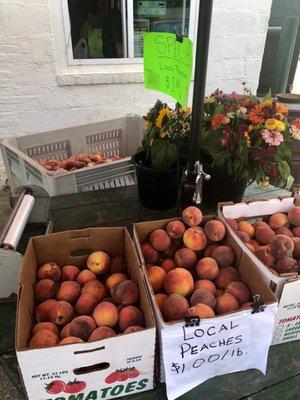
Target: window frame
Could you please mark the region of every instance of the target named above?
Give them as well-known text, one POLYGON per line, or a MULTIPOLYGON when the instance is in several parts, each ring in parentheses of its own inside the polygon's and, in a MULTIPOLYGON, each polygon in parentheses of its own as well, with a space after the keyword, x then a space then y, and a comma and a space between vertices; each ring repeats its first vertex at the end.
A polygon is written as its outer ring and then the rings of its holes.
MULTIPOLYGON (((115 58, 109 59, 105 58, 101 59, 74 59, 73 56, 72 40, 71 35, 71 27, 68 4, 68 0, 61 0, 61 10, 63 23, 67 64, 69 66, 114 65, 118 65, 143 64, 143 58, 138 58, 134 57, 134 15, 133 0, 127 0, 127 7, 125 7, 125 0, 122 0, 123 4, 123 9, 127 9, 127 15, 122 15, 123 35, 125 30, 126 16, 127 18, 127 33, 122 37, 125 37, 125 48, 128 52, 127 57, 121 58, 115 58), (127 39, 132 35, 132 41, 127 39), (127 47, 127 40, 129 42, 127 47)), ((190 0, 189 27, 189 34, 188 36, 194 44, 195 33, 195 29, 197 22, 198 11, 200 3, 192 0, 190 0)))

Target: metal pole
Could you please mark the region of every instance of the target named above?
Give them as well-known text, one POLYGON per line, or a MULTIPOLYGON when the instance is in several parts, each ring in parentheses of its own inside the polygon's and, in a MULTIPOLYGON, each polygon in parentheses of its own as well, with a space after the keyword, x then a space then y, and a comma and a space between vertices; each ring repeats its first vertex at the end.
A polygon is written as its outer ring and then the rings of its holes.
POLYGON ((206 79, 209 44, 213 0, 201 0, 200 4, 197 37, 196 58, 195 67, 193 96, 192 113, 191 138, 190 147, 189 171, 194 171, 194 164, 199 160, 200 144, 200 135, 202 123, 204 99, 205 95, 205 87, 206 79))

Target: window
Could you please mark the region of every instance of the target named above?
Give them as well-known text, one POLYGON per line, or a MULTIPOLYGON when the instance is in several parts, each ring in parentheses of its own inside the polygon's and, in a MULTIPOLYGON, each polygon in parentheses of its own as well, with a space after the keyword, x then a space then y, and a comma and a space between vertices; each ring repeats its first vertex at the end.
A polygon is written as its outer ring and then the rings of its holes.
POLYGON ((190 0, 87 0, 62 0, 62 8, 68 61, 68 65, 122 64, 131 63, 142 63, 143 49, 142 37, 144 32, 166 32, 182 34, 188 36, 193 40, 194 35, 195 19, 197 12, 198 2, 190 0))

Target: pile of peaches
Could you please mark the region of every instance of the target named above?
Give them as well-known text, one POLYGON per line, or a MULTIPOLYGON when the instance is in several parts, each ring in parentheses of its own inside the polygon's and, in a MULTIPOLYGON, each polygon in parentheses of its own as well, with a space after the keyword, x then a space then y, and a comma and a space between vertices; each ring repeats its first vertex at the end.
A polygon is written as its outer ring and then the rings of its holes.
POLYGON ((245 220, 238 221, 231 219, 226 219, 230 226, 250 250, 270 269, 277 275, 289 273, 300 273, 300 206, 295 206, 289 210, 288 214, 278 213, 272 215, 264 220, 259 220, 252 224, 245 220))
POLYGON ((248 287, 240 281, 239 273, 233 265, 235 256, 232 248, 222 242, 225 237, 226 231, 224 225, 218 220, 210 220, 202 227, 198 226, 202 223, 202 211, 191 205, 182 212, 182 221, 174 220, 168 223, 165 229, 156 229, 149 236, 148 241, 140 244, 146 265, 148 278, 155 293, 155 299, 165 321, 171 322, 190 317, 208 318, 251 307, 251 296, 248 287))
POLYGON ((111 157, 105 157, 102 152, 96 152, 92 153, 82 153, 76 156, 71 156, 65 160, 62 161, 54 159, 46 160, 42 160, 38 161, 40 165, 49 171, 67 170, 71 171, 79 169, 86 167, 93 167, 93 166, 105 163, 111 163, 111 162, 123 159, 124 157, 120 155, 115 155, 111 157))
POLYGON ((60 268, 55 262, 48 262, 39 267, 36 274, 37 282, 34 287, 34 293, 37 304, 34 314, 37 323, 32 327, 31 338, 28 347, 34 348, 76 343, 90 342, 115 336, 119 333, 129 333, 143 330, 144 324, 144 315, 138 306, 139 296, 139 290, 137 284, 126 275, 126 263, 124 258, 117 256, 111 258, 108 254, 102 251, 95 251, 87 258, 87 269, 81 269, 72 265, 65 265, 60 268))

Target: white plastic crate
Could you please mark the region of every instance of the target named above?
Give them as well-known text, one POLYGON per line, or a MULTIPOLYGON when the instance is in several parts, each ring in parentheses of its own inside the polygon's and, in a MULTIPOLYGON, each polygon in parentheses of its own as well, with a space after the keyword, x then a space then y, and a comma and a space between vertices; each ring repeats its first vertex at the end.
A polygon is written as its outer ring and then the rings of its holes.
POLYGON ((127 116, 126 117, 51 131, 9 139, 1 142, 1 150, 8 177, 9 185, 12 190, 21 185, 37 185, 46 189, 50 196, 79 192, 133 185, 136 183, 134 167, 131 161, 131 157, 141 142, 144 132, 144 122, 141 116, 127 116), (44 169, 37 161, 53 159, 64 160, 70 156, 85 152, 93 152, 100 151, 107 157, 120 154, 126 158, 111 163, 101 164, 72 171, 62 171, 58 173, 44 169))

